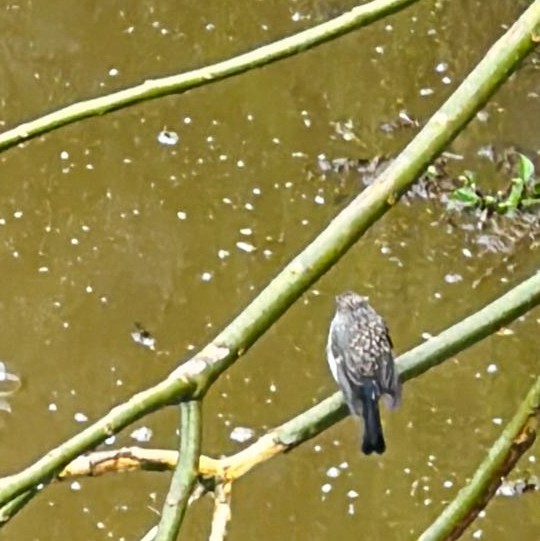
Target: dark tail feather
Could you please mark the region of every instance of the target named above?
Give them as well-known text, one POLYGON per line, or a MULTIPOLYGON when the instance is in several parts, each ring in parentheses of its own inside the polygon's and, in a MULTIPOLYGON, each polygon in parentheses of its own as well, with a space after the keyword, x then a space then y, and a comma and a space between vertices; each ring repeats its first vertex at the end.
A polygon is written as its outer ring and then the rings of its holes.
POLYGON ((361 388, 362 414, 364 421, 364 432, 362 446, 362 452, 367 455, 373 452, 381 454, 385 451, 386 447, 382 429, 378 403, 375 392, 374 384, 366 383, 361 388))

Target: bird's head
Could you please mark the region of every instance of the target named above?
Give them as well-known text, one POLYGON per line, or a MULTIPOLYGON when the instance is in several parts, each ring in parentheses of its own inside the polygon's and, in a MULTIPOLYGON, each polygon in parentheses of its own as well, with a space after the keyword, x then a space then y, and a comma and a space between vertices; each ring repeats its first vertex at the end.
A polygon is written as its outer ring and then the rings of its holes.
POLYGON ((350 310, 354 311, 360 308, 369 308, 368 298, 360 295, 352 291, 347 291, 335 297, 338 310, 350 310))

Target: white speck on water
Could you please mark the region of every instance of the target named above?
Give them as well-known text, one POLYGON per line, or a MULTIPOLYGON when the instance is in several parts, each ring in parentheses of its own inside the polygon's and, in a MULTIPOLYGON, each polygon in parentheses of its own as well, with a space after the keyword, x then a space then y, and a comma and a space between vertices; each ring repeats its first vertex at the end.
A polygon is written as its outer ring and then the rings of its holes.
POLYGON ((222 260, 227 258, 230 254, 230 252, 224 249, 220 249, 219 251, 218 249, 218 258, 222 260))
POLYGON ((191 117, 187 116, 183 119, 184 124, 188 125, 192 123, 192 121, 191 117))
POLYGON ((42 266, 38 268, 38 272, 41 273, 45 273, 49 272, 49 268, 46 266, 42 266))
POLYGON ((212 280, 213 274, 210 272, 205 272, 201 274, 201 280, 204 282, 208 282, 212 280))
POLYGON ((272 250, 268 249, 266 249, 263 251, 263 255, 267 258, 270 258, 273 254, 272 250))
POLYGON ((496 364, 491 363, 491 364, 488 365, 486 369, 487 373, 492 374, 497 372, 498 370, 498 368, 496 364))
POLYGON ((207 23, 205 26, 205 30, 208 31, 213 31, 215 29, 215 25, 212 23, 207 23))
POLYGON ((110 436, 104 440, 104 444, 107 445, 113 445, 116 441, 116 437, 117 436, 113 435, 111 436, 110 436))
POLYGON ((453 482, 451 480, 447 480, 443 482, 443 487, 446 488, 451 488, 453 486, 453 482))
POLYGON ((250 236, 254 233, 253 232, 251 228, 244 228, 240 229, 240 234, 246 236, 250 236))
POLYGON ((186 212, 182 211, 177 211, 176 215, 179 220, 184 220, 188 217, 187 216, 186 212))
POLYGON ((421 335, 422 339, 427 340, 428 340, 432 338, 432 335, 428 332, 423 332, 421 335))
POLYGON ((339 468, 332 466, 334 467, 330 467, 326 472, 327 477, 332 478, 337 478, 340 474, 341 473, 339 469, 339 468))
POLYGON ((409 475, 411 473, 411 469, 407 467, 405 468, 403 469, 405 470, 403 470, 405 474, 409 475))
POLYGON ((534 463, 536 462, 536 457, 533 455, 532 455, 528 457, 529 462, 534 463))
POLYGON ((74 416, 74 420, 79 423, 83 423, 88 421, 88 417, 83 413, 81 412, 77 412, 74 416))
POLYGON ((460 274, 456 273, 450 273, 445 275, 444 279, 446 283, 451 284, 460 282, 464 279, 463 278, 460 274))
POLYGON ((378 54, 383 54, 384 52, 384 47, 382 46, 377 46, 376 45, 375 50, 378 54))
POLYGON ((345 462, 342 462, 339 466, 340 469, 344 470, 348 469, 349 466, 348 462, 344 461, 345 462))
POLYGON ((69 154, 68 152, 64 150, 65 151, 61 151, 60 155, 60 159, 65 160, 69 159, 69 154))
POLYGON ((441 81, 442 81, 443 84, 447 85, 451 84, 452 81, 450 77, 446 76, 444 76, 441 81))
POLYGON ((96 523, 97 528, 101 530, 105 529, 106 527, 104 523, 100 521, 96 523))
POLYGON ((321 491, 324 493, 322 494, 327 494, 332 490, 332 486, 330 483, 326 483, 321 486, 321 491))
POLYGON ((472 252, 469 249, 465 248, 463 250, 462 248, 462 253, 465 257, 470 258, 474 257, 473 256, 472 252))
POLYGON ((81 488, 81 484, 77 481, 75 481, 70 484, 70 486, 71 490, 76 491, 80 491, 82 487, 81 488))
POLYGON ((238 160, 236 163, 236 164, 238 168, 242 168, 245 167, 245 162, 242 160, 238 160))
POLYGON ((140 443, 146 443, 150 441, 153 435, 153 431, 149 427, 143 426, 136 429, 131 432, 130 437, 134 440, 140 443))
POLYGON ((482 510, 478 513, 478 517, 481 518, 485 518, 486 514, 485 508, 484 510, 482 510))
POLYGON ((17 210, 19 211, 15 211, 13 215, 15 217, 13 218, 20 219, 23 215, 23 211, 21 210, 17 210))
POLYGON ((48 406, 48 410, 51 412, 55 412, 58 411, 57 405, 54 403, 50 403, 48 406))
POLYGON ((254 438, 255 432, 252 428, 237 426, 231 431, 230 436, 230 440, 240 443, 244 443, 254 438))
POLYGON ((424 96, 423 97, 432 95, 433 93, 434 95, 434 90, 431 88, 424 88, 420 89, 420 96, 424 96))
POLYGON ((322 449, 321 445, 317 444, 316 446, 315 444, 313 448, 314 452, 318 453, 322 451, 322 449))
POLYGON ((480 539, 483 535, 483 530, 479 529, 475 531, 474 531, 472 535, 472 537, 476 539, 480 539))
POLYGON ((385 29, 388 33, 389 32, 393 31, 393 26, 391 24, 387 24, 385 27, 385 29))
POLYGON ((270 392, 275 393, 277 390, 277 386, 273 383, 271 384, 270 384, 269 388, 270 392))
POLYGON ((240 241, 236 243, 237 248, 244 252, 249 253, 256 251, 256 247, 249 243, 241 241, 240 241))
POLYGON ((435 71, 438 73, 444 73, 448 68, 448 64, 443 62, 441 62, 435 67, 435 71))
POLYGON ((253 188, 252 193, 255 195, 261 195, 262 192, 260 188, 256 187, 257 188, 253 188))
POLYGON ((352 489, 347 492, 347 497, 351 499, 355 499, 359 497, 359 496, 358 492, 352 489))
POLYGON ((93 287, 89 285, 88 284, 85 288, 85 291, 88 293, 92 293, 93 291, 93 287))
POLYGON ((489 113, 486 111, 480 111, 476 114, 476 118, 481 122, 487 122, 489 118, 489 113))
POLYGON ((493 417, 492 422, 496 425, 502 425, 503 421, 502 418, 498 417, 494 418, 493 417))
POLYGON ((160 144, 167 146, 172 146, 176 145, 179 141, 179 136, 176 132, 168 130, 162 130, 158 135, 157 139, 160 144))
POLYGON ((319 205, 323 205, 325 204, 325 200, 324 196, 320 195, 316 195, 314 199, 314 202, 319 205))
POLYGON ((79 240, 76 238, 71 238, 70 241, 71 245, 77 245, 79 244, 79 240))
POLYGON ((119 74, 119 70, 116 68, 111 68, 108 73, 110 75, 108 76, 114 77, 118 75, 119 74))
POLYGON ((432 499, 430 498, 425 498, 423 502, 425 506, 427 506, 431 505, 432 501, 432 499))

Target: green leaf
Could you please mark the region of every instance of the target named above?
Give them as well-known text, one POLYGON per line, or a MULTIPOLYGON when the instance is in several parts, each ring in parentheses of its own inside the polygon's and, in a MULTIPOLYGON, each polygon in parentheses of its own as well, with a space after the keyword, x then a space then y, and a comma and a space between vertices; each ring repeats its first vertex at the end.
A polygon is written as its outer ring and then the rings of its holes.
POLYGON ((524 187, 524 183, 525 181, 521 178, 513 178, 511 182, 512 182, 512 187, 509 195, 506 200, 502 202, 500 206, 507 209, 507 211, 512 211, 516 210, 520 203, 522 198, 524 187))
POLYGON ((466 205, 470 206, 474 206, 480 203, 481 199, 473 189, 467 186, 464 186, 453 191, 451 195, 451 199, 458 201, 466 205))
POLYGON ((526 156, 520 153, 519 156, 519 173, 518 173, 520 177, 524 182, 528 182, 533 176, 535 171, 534 169, 534 165, 530 159, 526 156))

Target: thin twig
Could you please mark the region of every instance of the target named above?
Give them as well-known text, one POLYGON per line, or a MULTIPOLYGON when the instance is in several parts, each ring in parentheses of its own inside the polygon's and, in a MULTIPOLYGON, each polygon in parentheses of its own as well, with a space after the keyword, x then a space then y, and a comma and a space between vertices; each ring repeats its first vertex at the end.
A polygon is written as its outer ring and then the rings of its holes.
POLYGON ((470 482, 459 492, 453 501, 449 504, 428 529, 419 537, 419 541, 453 541, 459 538, 465 530, 486 506, 495 494, 503 479, 513 468, 519 459, 534 442, 540 419, 540 376, 534 384, 501 435, 489 450, 484 460, 478 468, 470 482))
POLYGON ((211 532, 209 537, 209 541, 224 541, 226 538, 228 525, 231 519, 231 504, 232 482, 224 481, 217 484, 214 490, 214 509, 211 528, 211 532))
MULTIPOLYGON (((415 378, 459 352, 486 337, 540 303, 540 272, 531 277, 468 317, 398 357, 396 363, 403 381, 415 378)), ((346 416, 348 411, 343 402, 341 393, 337 392, 323 401, 263 435, 251 445, 233 455, 219 459, 201 456, 199 463, 199 475, 232 481, 242 476, 259 464, 314 437, 346 416)), ((160 471, 174 468, 177 462, 178 452, 170 450, 144 449, 135 447, 111 451, 102 451, 78 457, 61 472, 60 479, 82 476, 95 476, 110 472, 126 471, 138 469, 160 471)))
POLYGON ((106 416, 43 456, 24 470, 0 480, 0 506, 40 483, 46 483, 75 457, 94 448, 112 434, 116 433, 138 419, 166 405, 202 397, 215 380, 241 355, 319 278, 332 267, 376 220, 386 212, 411 185, 425 168, 460 131, 535 45, 532 36, 536 25, 540 24, 540 0, 535 0, 518 20, 490 50, 484 58, 400 155, 388 166, 375 182, 354 199, 311 244, 292 260, 258 296, 209 344, 189 361, 181 365, 162 382, 134 396, 128 401, 112 409, 106 416))
POLYGON ((418 0, 374 0, 356 7, 344 14, 314 27, 232 58, 207 66, 184 73, 146 81, 139 85, 99 97, 73 104, 11 129, 0 134, 0 151, 42 134, 85 118, 100 115, 142 102, 173 94, 177 94, 248 71, 294 55, 367 25, 388 15, 406 7, 418 0))
POLYGON ((197 478, 201 439, 201 405, 199 401, 191 401, 180 404, 181 416, 181 423, 180 446, 177 464, 172 477, 170 487, 164 503, 156 537, 156 541, 174 541, 177 537, 194 484, 197 478))

